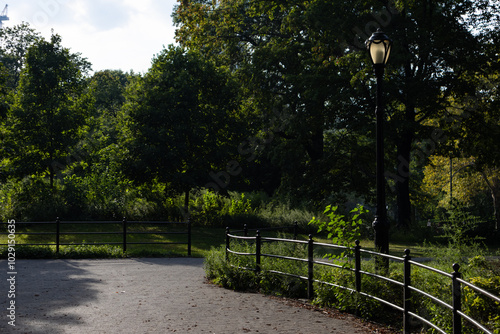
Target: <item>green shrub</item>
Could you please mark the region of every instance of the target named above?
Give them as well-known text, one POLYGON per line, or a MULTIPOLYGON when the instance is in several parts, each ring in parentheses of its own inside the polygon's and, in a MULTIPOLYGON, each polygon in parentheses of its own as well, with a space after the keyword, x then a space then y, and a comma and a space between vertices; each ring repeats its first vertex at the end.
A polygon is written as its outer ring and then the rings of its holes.
MULTIPOLYGON (((260 275, 260 288, 263 293, 292 298, 307 298, 307 282, 296 277, 273 273, 268 271, 275 270, 297 276, 307 277, 308 270, 306 262, 270 257, 262 257, 261 262, 262 271, 260 275)), ((307 258, 307 245, 301 244, 278 242, 265 242, 262 246, 261 253, 266 254, 291 257, 301 259, 307 258)), ((285 238, 284 234, 279 234, 278 238, 285 238)))
MULTIPOLYGON (((328 239, 331 239, 332 243, 346 247, 354 247, 354 242, 361 237, 360 227, 362 226, 363 220, 359 217, 368 212, 363 206, 359 205, 350 211, 351 217, 345 220, 346 216, 337 212, 339 206, 334 206, 328 205, 323 213, 330 221, 324 221, 315 217, 308 223, 317 227, 318 229, 317 233, 328 232, 328 239)), ((339 255, 335 254, 329 254, 330 258, 341 258, 345 256, 347 252, 343 252, 339 255)))
MULTIPOLYGON (((225 247, 218 248, 214 248, 206 255, 204 266, 207 278, 211 280, 215 283, 227 288, 240 291, 252 291, 257 289, 258 283, 258 278, 254 271, 242 269, 243 268, 255 268, 255 262, 248 257, 240 256, 232 262, 227 262, 225 259, 225 247)), ((240 246, 235 248, 240 251, 244 251, 249 249, 240 243, 240 246)))
MULTIPOLYGON (((15 247, 16 259, 52 259, 56 258, 73 259, 105 258, 120 258, 125 257, 121 247, 109 245, 79 245, 61 246, 58 254, 56 251, 56 246, 23 246, 19 245, 15 247)), ((0 258, 7 258, 8 252, 7 247, 0 247, 0 258)))
POLYGON ((120 258, 124 257, 124 255, 121 247, 109 245, 78 245, 72 246, 65 246, 61 247, 58 255, 57 256, 58 258, 79 259, 104 258, 120 258))

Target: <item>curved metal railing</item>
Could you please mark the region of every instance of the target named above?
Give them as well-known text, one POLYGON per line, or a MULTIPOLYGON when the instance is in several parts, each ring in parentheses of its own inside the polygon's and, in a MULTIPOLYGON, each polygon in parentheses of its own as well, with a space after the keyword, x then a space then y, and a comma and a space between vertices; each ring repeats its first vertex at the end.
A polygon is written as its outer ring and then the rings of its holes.
POLYGON ((448 273, 412 260, 409 250, 405 250, 405 255, 401 257, 361 249, 358 240, 354 248, 331 244, 314 242, 311 234, 308 241, 296 240, 296 232, 293 239, 262 237, 258 229, 254 237, 249 237, 247 230, 244 237, 231 233, 228 227, 226 233, 226 260, 229 261, 229 253, 238 256, 255 256, 255 268, 240 268, 253 270, 259 273, 262 269, 261 262, 262 257, 282 259, 307 263, 307 276, 273 270, 266 270, 269 272, 294 277, 308 282, 308 298, 312 299, 314 295, 314 289, 313 282, 327 285, 346 290, 373 299, 403 313, 403 330, 405 334, 410 332, 410 324, 411 318, 416 319, 439 332, 445 334, 447 333, 436 324, 416 313, 412 306, 412 294, 418 294, 431 300, 452 312, 453 322, 453 334, 462 334, 462 323, 464 319, 481 331, 488 334, 495 334, 477 320, 466 314, 462 310, 462 286, 466 286, 478 293, 500 304, 500 298, 462 279, 459 264, 453 264, 453 273, 448 273), (412 266, 433 272, 450 280, 451 286, 451 303, 447 302, 420 289, 411 283, 412 266), (373 277, 396 285, 402 288, 402 305, 398 305, 393 301, 383 299, 362 290, 362 276, 373 277), (385 276, 381 273, 385 270, 376 270, 376 273, 361 270, 362 254, 365 254, 376 257, 376 261, 382 259, 389 261, 399 262, 403 264, 403 282, 385 276), (334 282, 327 282, 319 280, 314 277, 314 269, 315 265, 331 267, 349 271, 354 273, 355 281, 354 288, 341 285, 334 282), (296 257, 262 253, 262 242, 280 242, 307 245, 307 258, 300 258, 296 257), (321 247, 354 252, 354 268, 330 262, 314 259, 314 247, 321 247), (255 242, 255 252, 239 252, 231 249, 231 240, 242 240, 255 242))

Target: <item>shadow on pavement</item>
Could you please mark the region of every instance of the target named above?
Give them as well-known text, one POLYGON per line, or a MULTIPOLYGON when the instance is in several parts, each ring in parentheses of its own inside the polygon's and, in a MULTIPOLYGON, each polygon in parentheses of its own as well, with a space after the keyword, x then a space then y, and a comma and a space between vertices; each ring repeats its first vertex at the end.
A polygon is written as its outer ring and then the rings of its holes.
POLYGON ((119 306, 123 299, 124 294, 129 294, 131 286, 140 287, 140 280, 142 275, 147 275, 157 271, 158 266, 180 267, 176 271, 188 270, 183 268, 195 267, 202 268, 204 259, 198 258, 131 258, 133 259, 73 260, 20 260, 16 261, 15 290, 15 298, 8 298, 10 287, 7 260, 0 260, 0 333, 34 333, 38 334, 55 333, 65 333, 68 328, 76 329, 82 326, 86 328, 99 325, 86 323, 91 319, 95 319, 97 314, 102 318, 110 318, 120 313, 119 306), (15 301, 15 327, 9 325, 10 320, 8 308, 11 300, 15 301), (135 273, 135 277, 131 277, 131 270, 135 273))
POLYGON ((61 324, 76 326, 82 324, 80 316, 76 313, 71 312, 72 308, 87 303, 91 304, 97 297, 97 290, 91 287, 100 280, 90 276, 84 266, 80 262, 60 260, 20 260, 16 261, 15 290, 15 298, 7 298, 10 287, 7 263, 4 259, 0 263, 1 280, 0 289, 0 316, 0 333, 13 333, 17 332, 28 333, 63 333, 59 328, 61 324), (8 308, 11 300, 15 300, 15 327, 9 325, 8 308))

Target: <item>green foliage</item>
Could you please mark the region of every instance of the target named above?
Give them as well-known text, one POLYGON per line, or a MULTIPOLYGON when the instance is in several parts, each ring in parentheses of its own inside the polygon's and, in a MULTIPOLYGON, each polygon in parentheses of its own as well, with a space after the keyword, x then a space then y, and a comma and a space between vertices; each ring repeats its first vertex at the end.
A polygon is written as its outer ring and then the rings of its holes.
POLYGON ((8 154, 9 159, 1 162, 8 162, 8 168, 14 176, 23 177, 33 175, 41 177, 48 176, 50 180, 50 187, 53 188, 55 176, 65 166, 61 163, 66 160, 79 139, 80 129, 84 122, 86 109, 85 104, 85 96, 81 95, 85 83, 83 77, 89 67, 89 63, 78 55, 70 53, 69 49, 62 47, 59 35, 53 35, 50 41, 38 40, 27 50, 26 61, 15 96, 14 103, 7 117, 6 126, 8 130, 6 138, 9 147, 8 154))
POLYGON ((13 90, 17 89, 21 72, 24 66, 26 60, 25 57, 28 50, 33 44, 40 40, 41 36, 40 33, 31 28, 28 23, 24 22, 20 24, 12 27, 3 27, 0 31, 0 40, 2 40, 2 44, 0 47, 0 62, 7 67, 9 79, 8 77, 7 87, 9 90, 13 90))
POLYGON ((196 197, 193 202, 193 208, 191 211, 191 217, 194 221, 199 222, 205 225, 218 226, 222 225, 222 213, 224 205, 224 201, 223 197, 218 194, 214 192, 208 191, 203 191, 200 196, 196 197))
POLYGON ((238 108, 234 88, 229 77, 223 68, 218 68, 211 62, 206 60, 198 53, 173 46, 162 51, 153 61, 152 67, 144 77, 139 79, 128 87, 124 109, 126 114, 123 132, 123 144, 127 153, 121 167, 132 179, 141 183, 154 180, 169 184, 171 189, 180 193, 203 187, 209 181, 209 173, 222 167, 225 171, 232 142, 238 134, 238 126, 236 118, 238 108))
POLYGON ((237 193, 231 192, 228 196, 224 196, 209 190, 203 190, 194 194, 191 206, 191 218, 195 221, 210 226, 231 226, 238 224, 241 226, 247 221, 254 219, 258 220, 255 215, 255 211, 252 207, 251 200, 246 197, 245 193, 237 193))
POLYGON ((130 181, 125 178, 120 174, 101 164, 93 164, 84 177, 80 177, 74 174, 64 179, 64 186, 69 200, 71 195, 76 196, 72 199, 76 202, 70 203, 74 206, 80 203, 83 209, 82 216, 86 216, 91 219, 120 219, 125 215, 126 211, 127 203, 131 196, 132 185, 130 181))
POLYGON ((65 199, 62 192, 54 192, 47 180, 41 177, 32 176, 24 178, 19 181, 10 181, 0 186, 0 217, 5 221, 9 219, 16 219, 20 221, 53 221, 59 216, 64 216, 70 208, 65 205, 65 199))
MULTIPOLYGON (((55 246, 26 246, 18 245, 16 248, 16 258, 21 259, 52 259, 56 258, 67 259, 78 259, 101 258, 122 258, 126 256, 122 251, 121 247, 109 245, 81 245, 61 246, 58 254, 56 250, 55 246)), ((0 247, 0 258, 7 258, 8 254, 8 250, 7 247, 0 247)))
MULTIPOLYGON (((326 307, 334 308, 345 312, 354 313, 366 319, 375 320, 383 323, 394 324, 394 318, 398 316, 391 308, 371 298, 360 295, 353 291, 355 289, 354 282, 354 274, 349 272, 344 269, 331 269, 322 267, 317 270, 319 278, 318 279, 322 281, 349 288, 350 290, 327 284, 316 283, 315 288, 315 296, 313 303, 326 307)), ((401 299, 401 291, 400 287, 388 282, 380 280, 370 276, 363 276, 362 281, 362 291, 374 296, 394 302, 401 299)), ((390 271, 388 276, 392 279, 401 281, 402 275, 395 271, 390 271)), ((370 272, 374 272, 374 265, 370 263, 363 269, 370 272)))
POLYGON ((432 257, 441 262, 455 263, 464 263, 464 259, 478 255, 483 255, 486 251, 484 244, 481 241, 482 238, 477 235, 475 230, 479 223, 478 217, 472 216, 464 207, 458 206, 449 211, 447 221, 440 226, 439 235, 435 239, 441 238, 446 240, 447 245, 443 246, 436 245, 434 246, 428 244, 426 256, 432 257))
POLYGON ((121 247, 117 246, 109 245, 87 245, 83 244, 85 245, 65 246, 60 248, 60 252, 57 255, 58 258, 84 259, 93 258, 120 258, 124 257, 123 251, 121 247))
MULTIPOLYGON (((329 221, 323 221, 315 217, 308 223, 318 227, 317 233, 328 232, 328 239, 331 239, 333 244, 335 244, 347 247, 354 247, 354 240, 359 240, 361 236, 360 228, 363 223, 361 216, 369 211, 360 205, 350 211, 351 216, 346 220, 346 216, 338 213, 338 206, 328 205, 323 213, 326 217, 330 219, 329 221)), ((346 255, 344 251, 339 257, 343 257, 346 255)), ((330 254, 331 257, 337 257, 337 256, 330 254)))
POLYGON ((479 220, 478 217, 472 216, 465 208, 458 206, 449 211, 449 218, 446 223, 442 227, 443 235, 448 241, 452 247, 456 248, 467 247, 471 244, 478 241, 480 238, 470 234, 476 229, 479 224, 479 220))
MULTIPOLYGON (((251 291, 256 289, 258 285, 258 279, 254 272, 250 270, 243 270, 239 268, 255 268, 255 262, 248 257, 242 257, 236 258, 231 262, 227 262, 225 259, 225 247, 216 248, 212 248, 205 258, 205 265, 204 265, 207 278, 222 286, 230 289, 246 291, 251 291)), ((248 250, 249 246, 241 243, 236 249, 240 251, 248 250)))
MULTIPOLYGON (((295 261, 284 259, 262 257, 261 262, 260 289, 263 293, 292 298, 307 298, 307 284, 305 281, 292 277, 269 272, 271 270, 276 270, 294 275, 305 277, 307 276, 307 263, 300 261, 295 261)), ((307 258, 307 246, 300 244, 295 244, 280 242, 267 242, 262 245, 261 253, 282 256, 287 256, 302 259, 307 258)), ((286 238, 286 234, 278 233, 278 238, 286 238)))

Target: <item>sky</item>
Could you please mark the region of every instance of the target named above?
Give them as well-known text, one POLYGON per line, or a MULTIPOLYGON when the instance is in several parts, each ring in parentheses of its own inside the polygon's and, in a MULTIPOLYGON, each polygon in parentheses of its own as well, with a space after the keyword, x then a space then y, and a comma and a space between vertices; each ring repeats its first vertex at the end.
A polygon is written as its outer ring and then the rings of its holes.
POLYGON ((119 69, 127 72, 131 70, 137 73, 145 73, 150 67, 153 57, 170 44, 174 44, 175 29, 171 16, 176 0, 20 0, 10 1, 0 2, 0 12, 8 3, 8 16, 10 20, 2 22, 4 27, 17 25, 26 22, 46 39, 50 38, 52 30, 62 37, 62 46, 68 48, 74 53, 79 53, 91 63, 93 71, 98 71, 108 69, 119 69))

